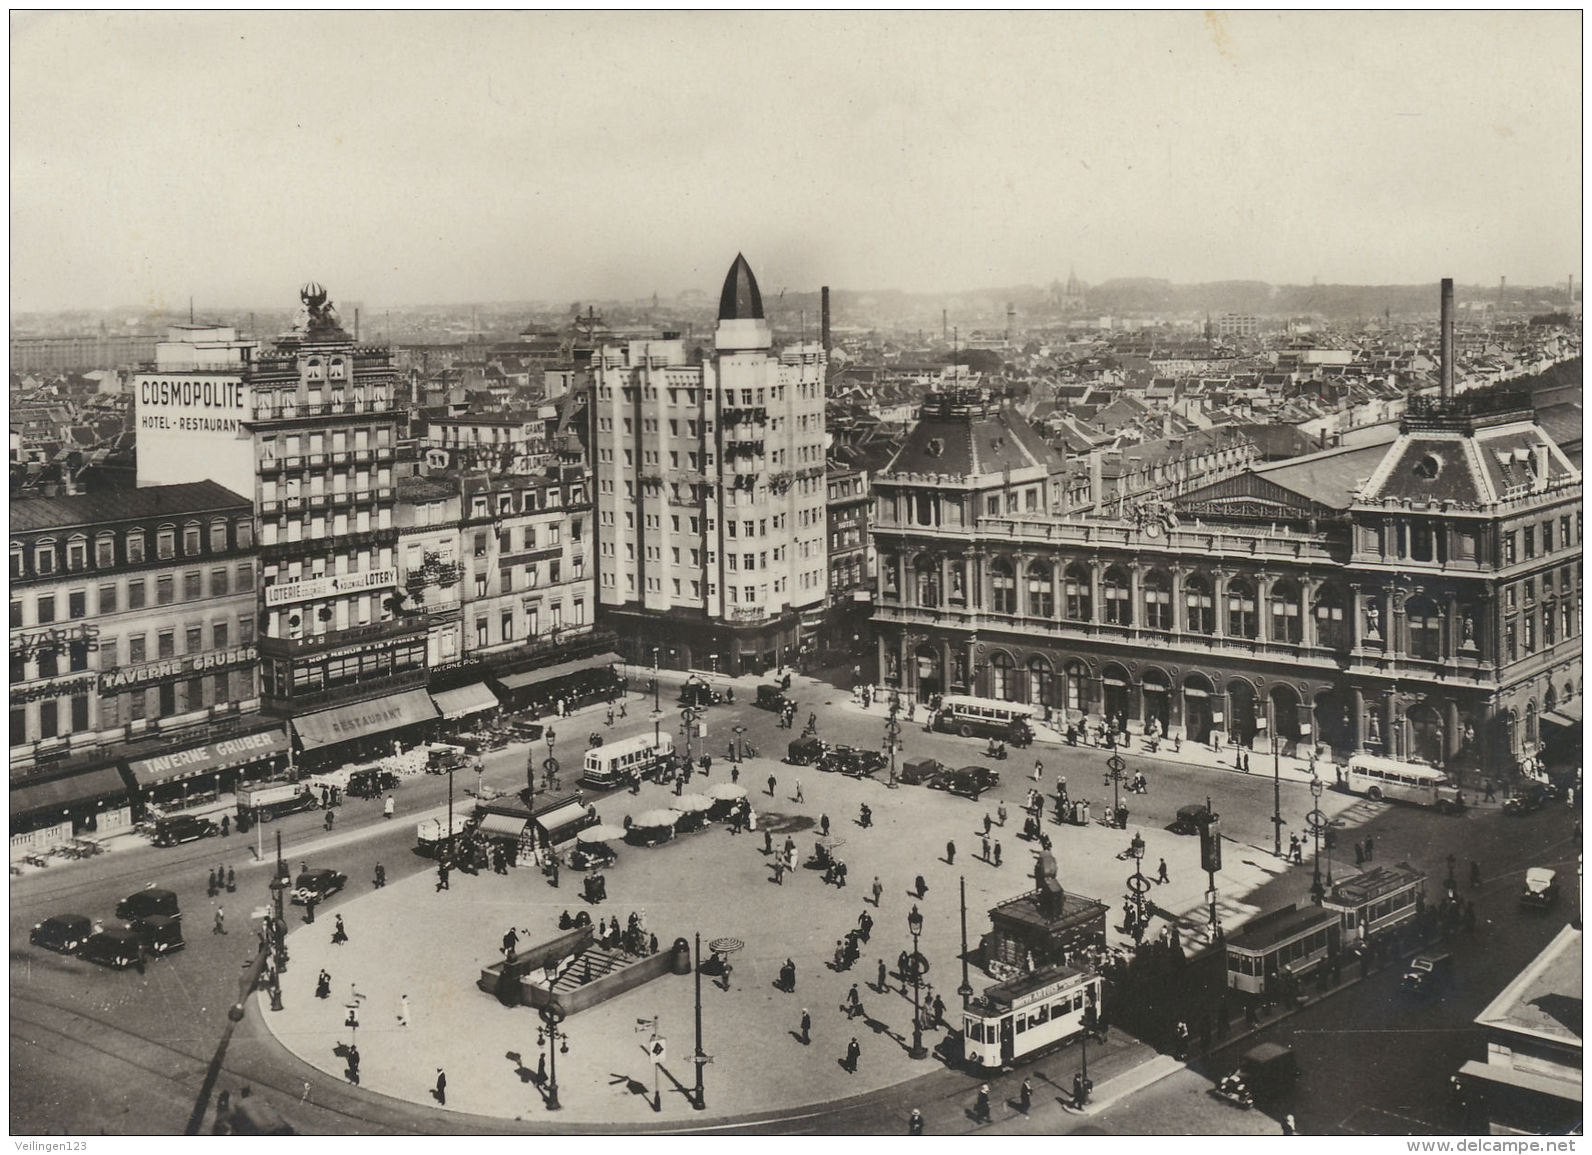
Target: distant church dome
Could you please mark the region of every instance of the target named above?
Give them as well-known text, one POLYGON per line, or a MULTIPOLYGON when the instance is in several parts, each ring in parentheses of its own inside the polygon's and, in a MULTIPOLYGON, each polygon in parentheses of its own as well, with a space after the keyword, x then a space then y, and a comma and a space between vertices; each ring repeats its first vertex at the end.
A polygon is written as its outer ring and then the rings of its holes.
POLYGON ((763 320, 764 315, 760 292, 754 275, 743 254, 738 254, 728 273, 722 290, 718 317, 719 321, 748 320, 763 320))

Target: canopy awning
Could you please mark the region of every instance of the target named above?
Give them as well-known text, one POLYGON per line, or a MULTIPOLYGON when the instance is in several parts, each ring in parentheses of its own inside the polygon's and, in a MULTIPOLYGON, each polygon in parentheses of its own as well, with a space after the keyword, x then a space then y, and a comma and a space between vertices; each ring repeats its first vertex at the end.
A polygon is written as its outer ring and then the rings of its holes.
POLYGON ((287 752, 289 744, 286 732, 281 729, 271 729, 252 734, 220 740, 161 755, 128 761, 128 767, 140 787, 147 788, 249 763, 287 752))
POLYGON ((1462 1076, 1530 1091, 1554 1098, 1576 1102, 1582 1102, 1582 1090, 1577 1082, 1551 1078, 1499 1064, 1491 1064, 1477 1060, 1467 1060, 1457 1072, 1462 1076))
POLYGON ((125 796, 127 787, 119 771, 113 766, 48 781, 31 783, 13 788, 10 792, 9 810, 14 818, 125 796))
POLYGON ((549 843, 556 844, 572 838, 584 826, 588 824, 588 813, 584 804, 576 801, 571 801, 553 810, 540 814, 534 820, 549 843))
POLYGON ((518 839, 525 833, 527 819, 505 815, 489 813, 481 817, 476 829, 486 837, 518 839))
POLYGON ((1554 710, 1544 712, 1541 716, 1541 721, 1566 729, 1581 725, 1582 719, 1582 703, 1578 700, 1564 703, 1554 710))
POLYGON ((451 720, 494 709, 500 704, 496 696, 483 683, 473 683, 462 687, 432 693, 431 697, 442 717, 451 720))
POLYGON ((610 666, 621 660, 619 654, 606 652, 594 656, 504 676, 497 679, 505 689, 518 690, 573 674, 610 666))
POLYGON ((291 720, 294 731, 305 751, 385 732, 416 723, 432 720, 438 716, 436 707, 427 691, 416 689, 382 698, 321 711, 291 720))

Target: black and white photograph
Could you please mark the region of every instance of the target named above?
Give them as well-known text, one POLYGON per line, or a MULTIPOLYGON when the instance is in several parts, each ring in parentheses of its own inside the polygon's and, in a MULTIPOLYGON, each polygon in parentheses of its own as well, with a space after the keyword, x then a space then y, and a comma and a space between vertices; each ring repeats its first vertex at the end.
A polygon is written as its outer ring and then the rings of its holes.
POLYGON ((1571 10, 13 10, 10 15, 10 1135, 23 1155, 274 1135, 282 1143, 420 1136, 500 1147, 544 1138, 702 1142, 1059 1136, 1122 1152, 1170 1135, 1247 1149, 1352 1138, 1377 1150, 1572 1151, 1582 1131, 1582 634, 1583 12, 1571 10))

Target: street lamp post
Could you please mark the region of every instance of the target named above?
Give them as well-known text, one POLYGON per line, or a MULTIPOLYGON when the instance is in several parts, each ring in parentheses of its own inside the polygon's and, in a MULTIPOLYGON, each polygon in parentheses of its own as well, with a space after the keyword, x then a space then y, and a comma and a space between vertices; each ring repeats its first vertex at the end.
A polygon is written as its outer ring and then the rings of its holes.
POLYGON ((690 706, 682 708, 681 713, 683 737, 683 755, 686 763, 690 764, 692 760, 691 743, 697 714, 690 706))
MULTIPOLYGON (((1274 827, 1274 855, 1278 857, 1282 855, 1281 833, 1283 825, 1280 809, 1280 752, 1275 725, 1271 723, 1268 727, 1274 764, 1274 812, 1272 820, 1274 827)), ((1269 698, 1267 704, 1268 720, 1272 720, 1273 705, 1269 698)))
POLYGON ((967 913, 965 876, 960 876, 960 905, 962 981, 956 992, 961 996, 963 1009, 967 1009, 974 991, 969 979, 969 968, 967 938, 967 913))
POLYGON ((654 748, 661 744, 661 721, 664 716, 663 712, 656 708, 651 714, 651 719, 654 724, 655 737, 654 748))
POLYGON ((654 691, 654 712, 661 711, 659 675, 659 647, 654 646, 652 650, 654 661, 653 687, 654 691))
POLYGON ((698 932, 695 936, 695 964, 693 968, 695 988, 695 1053, 693 1057, 695 1068, 695 1082, 693 1107, 697 1110, 705 1110, 704 1066, 708 1060, 702 1049, 702 1013, 700 936, 698 932))
POLYGON ((914 1003, 913 1044, 908 1053, 911 1059, 918 1060, 926 1058, 928 1053, 922 1042, 921 1009, 922 956, 919 951, 919 941, 923 926, 923 917, 915 904, 907 917, 908 927, 913 939, 912 974, 914 1003))
POLYGON ((1114 822, 1120 812, 1120 784, 1125 774, 1126 765, 1124 759, 1119 755, 1113 752, 1107 759, 1107 769, 1106 776, 1113 786, 1113 802, 1112 821, 1114 822))
POLYGON ((889 775, 888 786, 893 789, 897 787, 897 776, 896 755, 899 742, 900 725, 899 721, 900 703, 899 691, 891 690, 885 729, 889 760, 889 775))
POLYGON ((1136 941, 1142 939, 1145 921, 1144 911, 1145 903, 1145 892, 1149 884, 1142 874, 1142 861, 1147 847, 1140 835, 1135 833, 1130 843, 1129 852, 1135 863, 1134 875, 1129 879, 1129 886, 1132 891, 1132 901, 1135 907, 1135 927, 1134 936, 1136 941))
POLYGON ((1314 864, 1311 891, 1312 901, 1318 905, 1322 904, 1324 896, 1320 863, 1321 835, 1326 826, 1325 817, 1319 808, 1319 802, 1325 786, 1318 777, 1312 777, 1310 784, 1310 791, 1314 800, 1314 806, 1307 818, 1307 823, 1314 839, 1314 864))
MULTIPOLYGON (((549 1077, 546 1104, 548 1110, 560 1110, 556 1071, 556 1060, 558 1053, 568 1054, 567 1033, 560 1031, 560 1025, 566 1014, 560 1002, 550 995, 548 1003, 539 1009, 539 1013, 544 1025, 538 1029, 537 1040, 539 1047, 546 1043, 549 1060, 549 1077)), ((549 958, 545 968, 550 990, 556 975, 556 960, 549 958)))

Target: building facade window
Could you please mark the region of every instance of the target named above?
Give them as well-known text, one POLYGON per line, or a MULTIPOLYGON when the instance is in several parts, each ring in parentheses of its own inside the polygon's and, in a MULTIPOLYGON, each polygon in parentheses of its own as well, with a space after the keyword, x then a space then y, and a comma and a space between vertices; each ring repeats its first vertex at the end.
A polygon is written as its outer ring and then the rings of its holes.
POLYGON ((1074 564, 1067 567, 1064 574, 1065 617, 1074 621, 1087 621, 1092 619, 1092 578, 1089 570, 1082 565, 1074 564))
POLYGON ((1214 603, 1210 585, 1203 577, 1195 575, 1188 578, 1184 584, 1184 598, 1187 617, 1187 628, 1190 632, 1209 635, 1214 633, 1215 626, 1214 603))
POLYGON ((1233 579, 1227 584, 1228 633, 1239 638, 1254 639, 1258 632, 1258 620, 1256 612, 1256 602, 1253 587, 1245 580, 1233 579))

